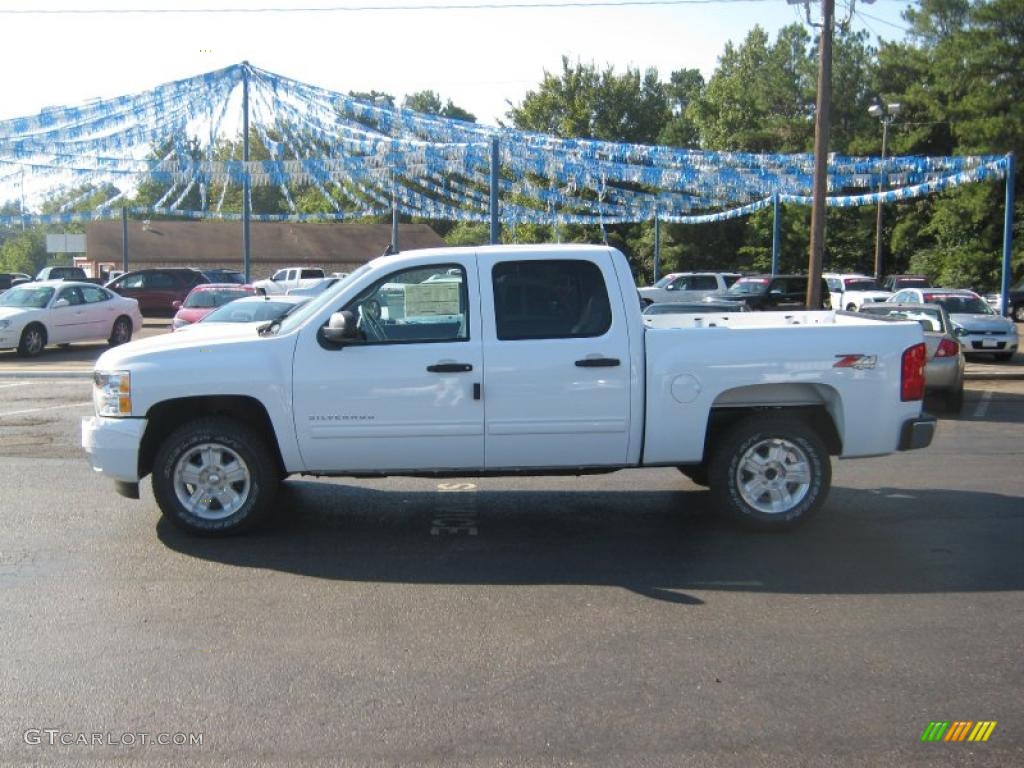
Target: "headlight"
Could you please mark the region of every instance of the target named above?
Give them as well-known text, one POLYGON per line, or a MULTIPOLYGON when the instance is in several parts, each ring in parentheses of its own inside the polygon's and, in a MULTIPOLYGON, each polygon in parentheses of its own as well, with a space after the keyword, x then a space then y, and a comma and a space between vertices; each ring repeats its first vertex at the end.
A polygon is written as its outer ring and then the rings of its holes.
POLYGON ((6 329, 10 327, 11 323, 12 322, 8 319, 2 319, 4 320, 0 320, 0 329, 6 329))
POLYGON ((189 322, 179 318, 175 317, 172 322, 172 329, 178 329, 186 325, 190 324, 189 322))
POLYGON ((131 416, 132 410, 130 375, 129 371, 94 371, 93 398, 95 411, 98 416, 117 417, 124 417, 131 416))

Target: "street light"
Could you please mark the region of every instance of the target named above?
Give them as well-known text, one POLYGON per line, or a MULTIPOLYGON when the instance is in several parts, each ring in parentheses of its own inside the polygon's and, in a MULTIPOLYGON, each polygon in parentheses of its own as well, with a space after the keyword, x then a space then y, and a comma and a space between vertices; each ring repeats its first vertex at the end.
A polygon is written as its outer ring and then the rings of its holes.
POLYGON ((395 166, 397 160, 394 153, 395 139, 400 136, 399 117, 400 113, 398 104, 390 97, 382 95, 374 96, 374 102, 382 108, 386 105, 393 109, 393 115, 391 127, 389 133, 392 141, 389 149, 392 215, 392 226, 391 241, 386 252, 389 254, 398 253, 400 249, 399 242, 399 222, 395 166))
MULTIPOLYGON (((887 152, 887 139, 889 125, 901 110, 901 103, 883 103, 877 96, 868 109, 869 115, 880 120, 882 124, 882 144, 881 159, 884 163, 887 152)), ((874 271, 876 280, 882 280, 882 257, 881 246, 883 207, 882 201, 880 199, 877 204, 876 221, 874 271)), ((883 191, 884 184, 880 177, 879 184, 879 193, 883 191)))

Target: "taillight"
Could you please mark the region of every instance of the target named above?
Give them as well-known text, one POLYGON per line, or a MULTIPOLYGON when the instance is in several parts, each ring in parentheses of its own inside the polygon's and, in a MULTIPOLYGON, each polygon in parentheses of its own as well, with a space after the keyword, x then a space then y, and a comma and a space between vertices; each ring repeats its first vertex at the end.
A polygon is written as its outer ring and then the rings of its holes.
POLYGON ((925 384, 924 370, 926 357, 926 346, 923 342, 907 348, 902 355, 901 376, 901 401, 910 401, 923 399, 925 384))
POLYGON ((954 357, 958 355, 960 347, 959 343, 950 339, 942 339, 939 344, 936 352, 935 357, 939 358, 950 357, 954 357))

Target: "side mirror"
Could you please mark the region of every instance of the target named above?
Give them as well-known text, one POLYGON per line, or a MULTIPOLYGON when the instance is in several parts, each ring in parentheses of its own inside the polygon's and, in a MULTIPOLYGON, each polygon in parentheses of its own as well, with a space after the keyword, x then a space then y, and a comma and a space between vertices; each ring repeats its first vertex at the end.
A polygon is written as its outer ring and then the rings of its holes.
POLYGON ((670 284, 665 287, 665 290, 669 291, 673 291, 677 289, 676 288, 674 284, 670 284))
POLYGON ((178 300, 172 301, 172 309, 177 310, 181 309, 182 305, 182 301, 178 300))
POLYGON ((334 344, 341 344, 350 343, 358 339, 357 319, 354 313, 348 310, 333 313, 330 317, 327 324, 321 329, 323 339, 334 344))
POLYGON ((65 307, 70 306, 70 302, 64 298, 58 298, 54 303, 53 308, 61 308, 65 307))

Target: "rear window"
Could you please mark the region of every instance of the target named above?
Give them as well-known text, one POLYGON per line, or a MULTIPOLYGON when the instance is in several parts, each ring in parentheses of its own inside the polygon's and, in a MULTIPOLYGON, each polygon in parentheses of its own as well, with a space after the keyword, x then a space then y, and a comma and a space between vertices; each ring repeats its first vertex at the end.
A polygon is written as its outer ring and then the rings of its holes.
POLYGON ((862 278, 857 279, 849 279, 845 281, 845 289, 848 291, 860 291, 877 290, 878 288, 876 281, 872 279, 862 278))
POLYGON ((324 277, 324 273, 322 269, 302 269, 301 272, 301 279, 309 279, 322 278, 324 277))
POLYGON ((189 294, 182 307, 189 308, 204 308, 209 309, 219 307, 229 302, 250 294, 244 290, 232 289, 214 289, 216 290, 195 291, 189 294))
POLYGON ((925 331, 940 332, 944 330, 941 312, 922 309, 891 309, 882 304, 881 305, 862 307, 862 313, 875 318, 894 321, 914 321, 919 323, 925 331))

